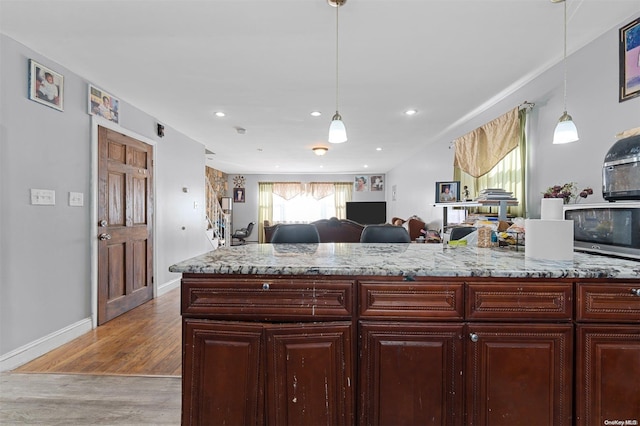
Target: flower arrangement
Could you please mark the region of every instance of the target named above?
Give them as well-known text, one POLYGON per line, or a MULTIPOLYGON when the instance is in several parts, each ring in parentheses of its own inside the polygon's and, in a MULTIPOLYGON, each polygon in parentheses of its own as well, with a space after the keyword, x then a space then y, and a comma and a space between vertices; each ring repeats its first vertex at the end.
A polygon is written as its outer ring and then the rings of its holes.
POLYGON ((575 204, 581 199, 593 194, 593 189, 589 187, 584 189, 579 192, 577 190, 577 184, 574 182, 570 182, 563 185, 556 185, 548 188, 543 194, 544 198, 563 198, 564 204, 568 204, 573 200, 575 204))

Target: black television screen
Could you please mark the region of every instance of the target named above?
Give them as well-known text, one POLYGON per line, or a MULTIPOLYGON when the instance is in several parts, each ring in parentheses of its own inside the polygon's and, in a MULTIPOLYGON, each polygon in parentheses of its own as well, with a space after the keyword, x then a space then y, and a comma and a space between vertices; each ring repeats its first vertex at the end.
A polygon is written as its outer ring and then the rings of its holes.
POLYGON ((363 225, 374 224, 384 224, 386 221, 386 201, 372 201, 368 202, 346 202, 346 213, 347 219, 357 222, 363 225))

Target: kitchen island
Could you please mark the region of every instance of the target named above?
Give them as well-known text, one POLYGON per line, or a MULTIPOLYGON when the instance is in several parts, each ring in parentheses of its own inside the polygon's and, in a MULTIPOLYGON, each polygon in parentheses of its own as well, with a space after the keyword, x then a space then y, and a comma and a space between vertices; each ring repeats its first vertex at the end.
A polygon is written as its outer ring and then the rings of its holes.
POLYGON ((606 421, 640 421, 640 394, 636 377, 640 377, 640 262, 578 253, 571 263, 526 259, 523 248, 448 247, 438 244, 254 244, 220 249, 171 266, 170 271, 182 273, 183 357, 183 424, 555 424, 602 424, 606 421))

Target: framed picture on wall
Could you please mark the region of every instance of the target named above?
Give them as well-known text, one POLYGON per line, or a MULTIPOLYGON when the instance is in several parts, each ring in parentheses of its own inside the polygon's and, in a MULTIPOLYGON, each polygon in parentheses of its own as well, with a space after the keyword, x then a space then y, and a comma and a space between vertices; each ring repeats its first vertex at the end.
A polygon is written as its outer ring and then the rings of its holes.
POLYGON ((442 182, 436 182, 436 203, 447 203, 460 201, 460 181, 444 181, 442 182))
POLYGON ((640 96, 640 18, 638 18, 619 29, 619 72, 620 76, 619 81, 619 102, 621 102, 640 96))
POLYGON ((383 176, 381 175, 374 175, 369 177, 370 183, 370 190, 373 191, 383 191, 384 189, 384 183, 383 176))
POLYGON ((89 114, 99 116, 115 123, 119 123, 119 110, 120 100, 112 95, 90 84, 89 83, 88 91, 89 95, 88 104, 89 114))
POLYGON ((29 60, 29 99, 63 112, 64 90, 64 76, 40 64, 33 60, 29 60))
POLYGON ((245 201, 245 188, 233 188, 233 199, 235 203, 244 203, 245 201))

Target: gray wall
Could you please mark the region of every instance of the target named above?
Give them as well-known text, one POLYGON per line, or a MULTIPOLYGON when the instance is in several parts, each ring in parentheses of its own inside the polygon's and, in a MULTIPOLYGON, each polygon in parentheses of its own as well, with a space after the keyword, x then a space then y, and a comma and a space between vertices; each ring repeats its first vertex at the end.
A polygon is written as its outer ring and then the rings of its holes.
MULTIPOLYGON (((436 223, 441 220, 441 209, 433 207, 435 192, 434 182, 452 179, 453 151, 449 147, 450 142, 479 126, 501 115, 525 101, 534 102, 535 106, 529 115, 529 143, 528 217, 539 218, 542 194, 549 186, 575 181, 580 188, 591 186, 594 190, 594 195, 589 197, 586 202, 602 202, 602 164, 606 153, 616 140, 615 135, 624 130, 640 126, 640 97, 618 103, 619 70, 618 63, 618 28, 638 17, 631 16, 598 39, 569 56, 567 60, 567 108, 578 128, 580 141, 564 145, 552 145, 554 127, 563 111, 563 65, 559 64, 541 74, 532 81, 507 95, 475 118, 451 129, 417 155, 422 161, 408 160, 387 173, 387 188, 397 186, 397 201, 388 203, 392 216, 406 217, 415 214, 427 221, 436 223)), ((464 99, 453 99, 452 102, 464 102, 464 99)), ((425 140, 434 136, 425 134, 425 140)), ((478 106, 469 105, 470 111, 478 106)), ((505 82, 506 87, 513 82, 505 82)))
MULTIPOLYGON (((0 61, 0 299, 0 352, 1 356, 92 316, 91 289, 91 250, 96 241, 92 231, 91 200, 94 195, 91 180, 91 117, 87 112, 87 81, 50 59, 43 57, 4 35, 0 35, 1 52, 0 61), (33 59, 65 76, 64 113, 28 99, 28 59, 33 59), (56 190, 55 206, 34 206, 30 204, 30 188, 56 190), (84 193, 84 207, 72 207, 68 204, 68 191, 84 193)), ((157 256, 155 280, 159 287, 178 279, 180 275, 168 273, 171 264, 206 251, 209 247, 204 234, 204 146, 166 127, 166 137, 159 139, 155 134, 157 120, 121 99, 121 128, 152 141, 156 141, 155 247, 157 256), (188 194, 182 191, 183 186, 189 188, 188 194)))

